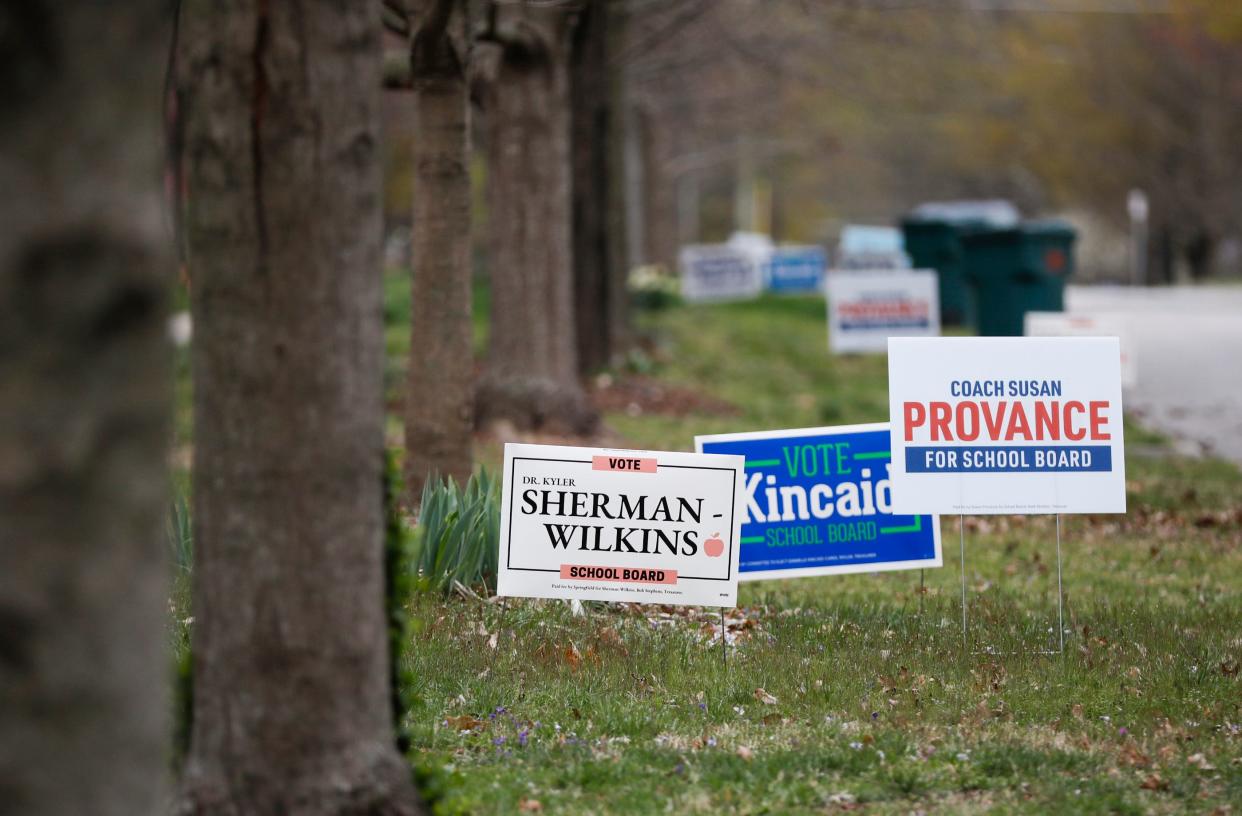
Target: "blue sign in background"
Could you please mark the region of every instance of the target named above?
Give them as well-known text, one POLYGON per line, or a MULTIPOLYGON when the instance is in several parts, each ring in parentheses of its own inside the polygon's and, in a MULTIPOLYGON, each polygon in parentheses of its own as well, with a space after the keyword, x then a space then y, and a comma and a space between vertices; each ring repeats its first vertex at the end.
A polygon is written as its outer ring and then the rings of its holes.
POLYGON ((782 571, 853 572, 884 569, 903 561, 908 568, 936 565, 936 519, 932 516, 902 516, 880 511, 877 488, 888 479, 890 437, 887 425, 874 429, 838 432, 831 429, 816 429, 816 433, 775 438, 701 439, 699 447, 703 453, 740 454, 746 457, 746 484, 739 567, 740 578, 750 573, 778 573, 782 571))
POLYGON ((816 292, 820 290, 826 267, 826 254, 823 248, 812 246, 806 247, 781 247, 774 250, 767 264, 767 277, 769 290, 777 292, 816 292))

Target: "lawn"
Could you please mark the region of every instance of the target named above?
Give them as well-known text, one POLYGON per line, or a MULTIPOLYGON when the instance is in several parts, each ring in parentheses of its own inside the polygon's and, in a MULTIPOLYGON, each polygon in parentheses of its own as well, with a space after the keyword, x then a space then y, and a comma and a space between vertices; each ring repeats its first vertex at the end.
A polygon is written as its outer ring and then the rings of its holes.
MULTIPOLYGON (((1221 460, 1180 458, 1156 435, 1128 426, 1128 515, 1065 517, 1062 524, 1067 635, 1064 656, 1040 653, 1056 643, 1055 527, 1050 517, 978 517, 965 521, 970 628, 968 644, 961 641, 959 519, 943 519, 945 567, 925 573, 925 593, 915 572, 742 584, 739 610, 730 613, 727 658, 719 645, 719 610, 593 606, 576 618, 563 603, 421 595, 414 603, 412 757, 439 813, 759 813, 1058 812, 1139 813, 1224 812, 1242 797, 1242 476, 1221 460)), ((678 307, 639 318, 644 351, 594 382, 606 392, 636 380, 678 399, 639 399, 605 414, 609 437, 636 448, 691 449, 694 434, 873 421, 887 418, 884 358, 828 356, 822 302, 807 298, 767 298, 744 304, 678 307)), ((400 377, 403 310, 389 308, 390 383, 400 377)), ((501 449, 495 441, 480 445, 485 466, 494 467, 501 449)))

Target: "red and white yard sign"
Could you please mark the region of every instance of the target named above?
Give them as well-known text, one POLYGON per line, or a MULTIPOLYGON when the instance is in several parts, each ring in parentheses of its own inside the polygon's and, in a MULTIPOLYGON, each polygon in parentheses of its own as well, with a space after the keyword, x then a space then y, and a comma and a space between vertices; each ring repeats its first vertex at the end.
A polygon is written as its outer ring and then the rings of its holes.
POLYGON ((687 604, 732 607, 736 602, 741 513, 744 490, 744 456, 518 444, 505 445, 498 584, 498 595, 623 602, 687 604))

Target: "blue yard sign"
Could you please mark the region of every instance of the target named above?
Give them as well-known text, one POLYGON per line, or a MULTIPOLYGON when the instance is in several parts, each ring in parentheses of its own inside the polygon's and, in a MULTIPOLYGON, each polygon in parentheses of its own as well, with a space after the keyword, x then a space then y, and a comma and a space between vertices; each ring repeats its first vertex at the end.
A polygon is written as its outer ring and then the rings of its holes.
POLYGON ((696 437, 697 452, 745 455, 745 499, 742 516, 739 580, 751 580, 936 567, 943 565, 937 515, 895 515, 891 513, 890 435, 888 422, 860 425, 701 436, 696 437))
POLYGON ((817 292, 821 290, 826 266, 826 254, 823 248, 816 246, 784 246, 774 249, 766 265, 768 289, 775 292, 817 292))

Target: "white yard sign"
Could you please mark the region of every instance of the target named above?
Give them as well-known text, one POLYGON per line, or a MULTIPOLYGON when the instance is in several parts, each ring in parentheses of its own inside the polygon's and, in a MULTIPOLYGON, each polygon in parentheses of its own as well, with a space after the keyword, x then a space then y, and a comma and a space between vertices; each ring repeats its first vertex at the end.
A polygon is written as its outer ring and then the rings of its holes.
POLYGON ((1137 383, 1137 365, 1134 350, 1134 344, 1127 329, 1125 319, 1118 315, 1055 312, 1026 312, 1023 333, 1029 337, 1074 337, 1079 336, 1102 337, 1116 337, 1120 340, 1121 371, 1121 383, 1124 388, 1133 388, 1137 383))
POLYGON ((684 604, 732 607, 736 602, 742 504, 744 500, 744 456, 516 444, 505 445, 498 581, 498 595, 622 602, 684 604))
POLYGON ((930 270, 879 270, 861 271, 829 270, 826 282, 830 350, 834 353, 884 353, 888 337, 934 337, 940 334, 938 279, 935 272, 930 270))
POLYGON ((1126 512, 1119 344, 1117 338, 895 338, 889 341, 889 379, 892 465, 891 469, 893 513, 1006 514, 1126 512))
POLYGON ((763 274, 762 263, 752 254, 732 246, 720 244, 716 245, 692 245, 681 248, 679 263, 682 295, 687 301, 696 302, 753 298, 763 290, 763 274))

